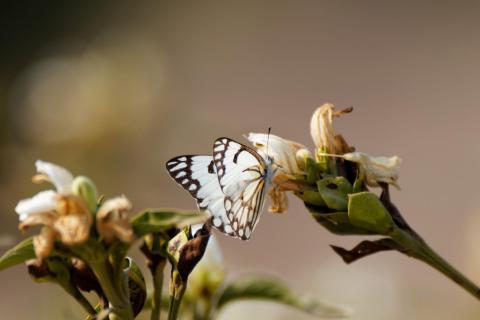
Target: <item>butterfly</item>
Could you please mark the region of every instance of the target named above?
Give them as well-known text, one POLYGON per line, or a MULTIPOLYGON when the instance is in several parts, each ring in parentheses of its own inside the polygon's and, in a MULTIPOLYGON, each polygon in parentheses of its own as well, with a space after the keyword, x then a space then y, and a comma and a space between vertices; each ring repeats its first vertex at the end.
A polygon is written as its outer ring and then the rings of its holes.
POLYGON ((263 156, 253 149, 247 146, 225 137, 214 140, 212 156, 202 155, 182 155, 167 161, 166 166, 168 173, 174 180, 194 197, 200 210, 208 211, 212 216, 208 223, 216 229, 227 235, 245 240, 250 239, 252 232, 257 224, 263 208, 265 198, 276 170, 273 164, 273 159, 267 155, 263 156))

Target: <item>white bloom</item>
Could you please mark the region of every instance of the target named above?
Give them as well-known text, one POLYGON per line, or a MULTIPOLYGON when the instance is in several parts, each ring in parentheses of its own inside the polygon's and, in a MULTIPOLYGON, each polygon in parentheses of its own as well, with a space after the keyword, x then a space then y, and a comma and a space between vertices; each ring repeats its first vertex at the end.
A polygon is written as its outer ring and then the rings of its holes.
POLYGON ((257 149, 264 154, 267 154, 273 158, 276 165, 282 168, 285 173, 292 174, 301 174, 305 173, 303 168, 297 163, 297 152, 302 150, 303 154, 310 154, 306 148, 306 147, 300 144, 280 137, 272 134, 251 133, 246 137, 257 149))
POLYGON ((353 152, 351 153, 347 153, 341 156, 345 159, 359 164, 361 172, 365 175, 367 185, 374 186, 378 186, 378 182, 383 182, 394 185, 395 187, 400 188, 396 182, 399 175, 399 165, 401 164, 401 160, 398 156, 386 157, 381 156, 377 157, 371 156, 365 153, 359 152, 353 152))
POLYGON ((30 214, 38 212, 46 212, 51 211, 56 209, 57 205, 56 192, 52 190, 49 190, 40 192, 31 198, 20 200, 16 206, 15 210, 19 215, 19 220, 24 221, 30 214))
POLYGON ((54 210, 58 204, 58 199, 57 194, 71 194, 72 192, 73 175, 66 169, 57 165, 39 160, 35 163, 38 173, 41 174, 34 177, 35 180, 48 181, 55 185, 56 191, 51 190, 43 191, 30 198, 24 199, 19 202, 14 210, 19 214, 20 221, 24 221, 31 213, 41 213, 54 210))
POLYGON ((35 164, 37 169, 38 173, 45 175, 48 179, 55 187, 58 193, 67 194, 72 192, 72 185, 74 178, 72 174, 66 169, 62 167, 45 161, 37 160, 35 164))

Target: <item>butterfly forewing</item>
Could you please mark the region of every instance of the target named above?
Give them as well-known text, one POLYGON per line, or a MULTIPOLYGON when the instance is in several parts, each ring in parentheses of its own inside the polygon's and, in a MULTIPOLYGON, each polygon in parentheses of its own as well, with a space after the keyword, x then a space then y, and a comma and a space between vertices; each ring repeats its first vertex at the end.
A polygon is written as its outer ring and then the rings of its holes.
POLYGON ((227 216, 235 233, 241 238, 245 240, 249 239, 252 232, 256 225, 263 206, 266 188, 266 171, 267 165, 262 157, 252 149, 246 146, 228 138, 219 138, 214 142, 213 159, 220 186, 225 195, 224 205, 227 216))
POLYGON ((215 167, 211 156, 195 155, 184 155, 169 160, 166 164, 167 170, 172 178, 195 198, 200 209, 208 211, 212 216, 211 221, 211 225, 222 232, 232 236, 235 236, 226 213, 224 205, 224 194, 219 185, 215 167))

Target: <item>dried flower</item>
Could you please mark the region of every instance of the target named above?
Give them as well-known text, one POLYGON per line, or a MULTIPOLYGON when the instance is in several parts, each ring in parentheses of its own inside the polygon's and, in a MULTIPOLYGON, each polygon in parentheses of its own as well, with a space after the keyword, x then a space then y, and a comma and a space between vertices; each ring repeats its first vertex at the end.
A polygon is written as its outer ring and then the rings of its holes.
POLYGON ((271 200, 271 204, 269 208, 269 212, 276 213, 282 213, 288 210, 288 200, 287 196, 285 192, 280 190, 279 188, 274 187, 272 188, 271 188, 268 194, 271 200))
POLYGON ((122 196, 107 200, 103 204, 99 209, 96 216, 96 227, 98 232, 107 242, 111 242, 116 238, 125 243, 131 243, 134 239, 134 234, 127 216, 132 207, 131 203, 126 197, 122 196))
POLYGON ((56 191, 52 190, 43 191, 30 198, 19 201, 15 209, 19 216, 20 223, 19 229, 24 230, 36 225, 43 225, 42 229, 40 233, 34 237, 34 245, 37 258, 42 258, 48 256, 52 249, 55 239, 59 239, 65 244, 70 245, 82 243, 88 239, 90 227, 92 223, 92 215, 83 199, 73 194, 72 186, 74 181, 74 177, 69 171, 64 168, 54 164, 38 160, 36 163, 36 167, 39 174, 33 177, 35 182, 40 182, 47 181, 55 185, 56 191))
POLYGON ((333 104, 329 103, 325 103, 316 110, 312 116, 310 125, 311 135, 317 149, 317 152, 324 152, 332 154, 343 154, 346 144, 341 136, 335 134, 333 126, 333 118, 352 111, 352 108, 348 108, 337 111, 334 111, 335 108, 333 104))

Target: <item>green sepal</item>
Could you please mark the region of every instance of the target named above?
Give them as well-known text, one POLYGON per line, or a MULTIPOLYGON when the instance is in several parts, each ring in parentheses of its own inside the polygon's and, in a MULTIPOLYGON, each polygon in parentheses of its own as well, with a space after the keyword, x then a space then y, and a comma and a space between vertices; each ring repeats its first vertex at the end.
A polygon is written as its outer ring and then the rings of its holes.
POLYGON ((328 207, 331 209, 341 211, 346 211, 348 207, 348 194, 352 192, 353 188, 349 181, 345 177, 341 176, 334 177, 328 176, 318 181, 317 180, 317 185, 318 191, 328 207))
POLYGON ((29 237, 19 243, 14 247, 3 254, 3 255, 0 259, 0 271, 5 269, 35 258, 35 254, 33 242, 33 237, 29 237))
POLYGON ((87 205, 88 208, 91 213, 95 213, 97 208, 98 193, 96 187, 94 183, 90 178, 83 176, 76 176, 72 183, 72 187, 73 193, 77 195, 83 199, 87 205))
POLYGON ((322 173, 330 173, 330 167, 329 163, 330 161, 329 157, 325 156, 324 154, 328 153, 328 148, 327 150, 326 146, 322 146, 319 150, 318 148, 316 154, 317 164, 322 173))
POLYGON ((349 311, 343 308, 332 306, 311 298, 296 293, 285 285, 282 281, 269 277, 262 277, 258 276, 254 277, 250 276, 237 279, 226 286, 219 294, 219 298, 215 307, 217 312, 226 305, 232 302, 246 300, 265 300, 290 306, 306 313, 320 317, 343 317, 348 315, 349 311))
POLYGON ((136 236, 139 238, 151 233, 164 231, 173 227, 180 228, 193 224, 205 222, 209 217, 206 213, 197 211, 181 211, 173 209, 149 209, 136 214, 130 221, 136 236))
POLYGON ((349 195, 348 210, 348 215, 352 224, 360 228, 379 234, 388 235, 393 231, 395 225, 388 211, 377 196, 373 193, 369 192, 361 192, 349 195))
POLYGON ((306 180, 308 184, 314 185, 316 182, 320 177, 322 170, 318 163, 313 160, 314 159, 308 158, 306 161, 306 167, 307 165, 306 173, 307 171, 306 180))

